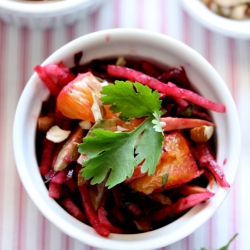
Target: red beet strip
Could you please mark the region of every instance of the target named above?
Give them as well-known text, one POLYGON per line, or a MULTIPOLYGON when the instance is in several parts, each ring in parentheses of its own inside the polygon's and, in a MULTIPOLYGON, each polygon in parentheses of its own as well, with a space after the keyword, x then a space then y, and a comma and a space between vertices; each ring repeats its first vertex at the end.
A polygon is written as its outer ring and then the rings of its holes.
POLYGON ((43 146, 42 159, 40 164, 39 167, 40 172, 42 175, 46 175, 49 171, 51 167, 52 163, 53 152, 54 144, 53 142, 45 138, 43 142, 43 146))
POLYGON ((166 123, 164 124, 167 124, 162 127, 163 131, 168 131, 184 129, 189 129, 201 126, 210 126, 215 127, 215 124, 212 123, 208 121, 200 119, 186 118, 167 117, 162 117, 161 116, 160 121, 166 123))
POLYGON ((56 173, 54 176, 51 180, 51 182, 58 183, 56 184, 61 184, 65 182, 67 176, 67 172, 65 170, 64 168, 64 170, 57 172, 56 173))
POLYGON ((196 194, 192 194, 186 197, 182 198, 181 198, 175 203, 171 205, 165 207, 155 212, 152 217, 153 221, 159 221, 163 220, 169 215, 172 213, 178 214, 202 202, 204 202, 215 195, 211 192, 207 190, 206 192, 196 194))
POLYGON ((151 76, 155 78, 159 77, 160 75, 160 73, 153 64, 149 63, 148 61, 142 60, 141 62, 141 66, 146 74, 151 76))
POLYGON ((75 76, 70 72, 69 68, 66 67, 62 64, 57 65, 55 64, 48 64, 44 66, 44 67, 47 73, 51 75, 56 77, 58 80, 57 84, 62 88, 63 87, 67 84, 73 80, 74 80, 75 76))
POLYGON ((45 68, 39 65, 36 65, 34 69, 35 71, 38 75, 41 80, 42 80, 49 90, 52 96, 57 97, 60 91, 60 89, 48 73, 47 73, 45 68))
POLYGON ((60 184, 51 182, 49 184, 49 195, 51 198, 58 199, 60 198, 61 189, 60 184))
POLYGON ((120 66, 112 65, 108 65, 107 70, 108 74, 115 77, 123 78, 127 79, 131 81, 136 81, 143 84, 148 86, 153 89, 157 90, 161 93, 165 93, 172 97, 181 98, 192 102, 198 105, 207 109, 222 113, 226 111, 226 107, 224 105, 215 103, 189 90, 183 89, 176 86, 172 84, 170 85, 164 83, 154 78, 135 70, 128 68, 120 66))
POLYGON ((125 232, 119 228, 116 227, 111 224, 109 220, 108 220, 106 216, 106 212, 104 208, 102 207, 98 209, 98 218, 101 224, 108 228, 111 231, 109 232, 120 234, 124 234, 125 232))
POLYGON ((136 216, 140 216, 142 213, 142 211, 137 204, 133 203, 129 203, 127 207, 127 208, 132 214, 136 216))
POLYGON ((79 186, 79 190, 82 198, 82 203, 85 211, 86 217, 87 215, 88 220, 93 227, 99 235, 106 237, 108 237, 110 233, 109 229, 100 222, 97 215, 94 210, 90 199, 88 191, 86 185, 82 185, 84 186, 79 186))
POLYGON ((81 221, 85 221, 86 219, 86 217, 78 207, 68 198, 64 199, 61 203, 62 205, 72 216, 81 221))
POLYGON ((198 159, 199 163, 201 167, 205 167, 210 171, 212 172, 215 178, 222 188, 223 187, 230 187, 230 185, 226 180, 223 169, 218 165, 214 158, 211 154, 208 147, 207 143, 199 143, 198 142, 196 150, 197 148, 196 156, 198 159))

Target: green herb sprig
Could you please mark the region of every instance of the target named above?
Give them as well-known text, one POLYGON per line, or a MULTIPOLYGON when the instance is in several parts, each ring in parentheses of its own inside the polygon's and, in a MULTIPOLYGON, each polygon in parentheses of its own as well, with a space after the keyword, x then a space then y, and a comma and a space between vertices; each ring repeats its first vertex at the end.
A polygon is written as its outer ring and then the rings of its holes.
POLYGON ((119 113, 120 118, 128 120, 132 118, 146 118, 141 124, 131 132, 114 132, 100 128, 93 129, 83 140, 78 149, 81 154, 87 154, 88 160, 83 163, 84 167, 81 171, 82 176, 86 179, 91 179, 91 184, 101 183, 107 175, 106 187, 111 188, 124 181, 127 177, 131 177, 134 171, 134 167, 142 163, 141 171, 150 175, 154 173, 162 151, 163 143, 163 132, 160 123, 160 118, 162 114, 161 107, 161 100, 159 100, 160 94, 156 91, 152 91, 150 88, 139 83, 133 83, 129 81, 115 81, 115 84, 110 84, 104 87, 100 94, 104 95, 100 99, 104 104, 111 105, 110 108, 114 113, 119 113))

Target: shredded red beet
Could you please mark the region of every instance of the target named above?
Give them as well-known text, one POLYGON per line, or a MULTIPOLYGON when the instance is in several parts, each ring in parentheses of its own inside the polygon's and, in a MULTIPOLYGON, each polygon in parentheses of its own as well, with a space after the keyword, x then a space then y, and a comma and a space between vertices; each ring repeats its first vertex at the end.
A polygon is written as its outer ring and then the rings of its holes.
POLYGON ((37 65, 34 69, 40 78, 42 80, 49 90, 52 96, 57 97, 60 91, 60 88, 58 86, 51 77, 50 77, 45 68, 39 65, 37 65))
POLYGON ((196 104, 209 110, 217 111, 218 112, 222 112, 222 113, 226 111, 226 107, 224 105, 215 103, 189 90, 180 88, 176 86, 171 84, 172 85, 165 84, 154 78, 132 69, 120 66, 112 65, 108 65, 107 71, 111 76, 115 76, 115 77, 127 79, 131 81, 136 81, 146 85, 153 89, 157 90, 161 93, 165 93, 170 96, 190 101, 196 104))
POLYGON ((122 230, 121 229, 114 226, 113 226, 107 218, 106 216, 106 212, 104 208, 102 206, 98 211, 98 218, 101 224, 108 228, 111 231, 109 232, 120 234, 122 234, 126 232, 122 230))
POLYGON ((43 145, 42 159, 40 164, 39 167, 40 172, 42 175, 46 175, 49 171, 52 163, 52 159, 53 153, 54 144, 53 142, 48 140, 49 139, 44 138, 43 145))
POLYGON ((100 222, 96 213, 93 208, 86 185, 84 185, 79 187, 79 190, 81 194, 82 199, 82 203, 88 220, 93 227, 96 231, 96 232, 102 236, 107 237, 109 236, 110 232, 108 228, 102 224, 100 222))
POLYGON ((200 165, 200 166, 205 167, 212 172, 219 184, 223 187, 230 187, 230 185, 226 180, 223 169, 219 166, 210 152, 207 143, 198 143, 197 146, 197 157, 199 161, 200 165))
MULTIPOLYGON (((208 151, 213 142, 201 143, 191 142, 189 136, 189 129, 205 125, 215 127, 211 120, 207 109, 225 113, 225 106, 210 101, 193 92, 185 72, 184 68, 163 70, 152 63, 145 60, 139 61, 126 60, 128 67, 115 66, 116 59, 104 60, 94 60, 87 65, 79 65, 83 54, 79 51, 74 58, 75 66, 69 69, 61 63, 57 65, 51 64, 44 66, 36 66, 35 70, 48 88, 51 94, 50 98, 43 103, 41 115, 53 117, 53 125, 57 125, 66 130, 74 131, 79 124, 79 120, 74 120, 64 117, 56 108, 56 98, 62 87, 72 81, 78 73, 92 72, 96 76, 111 83, 118 79, 124 79, 132 81, 137 81, 159 91, 163 110, 167 113, 160 118, 163 131, 165 137, 169 135, 169 131, 179 131, 184 137, 190 152, 186 153, 185 157, 190 156, 199 171, 187 181, 183 181, 186 174, 180 170, 171 176, 170 170, 160 179, 160 188, 155 190, 149 195, 132 188, 131 183, 142 178, 146 177, 147 173, 141 173, 141 164, 135 167, 133 175, 122 183, 110 189, 105 187, 106 179, 98 184, 90 185, 88 180, 83 179, 80 171, 82 167, 77 159, 70 154, 63 158, 63 162, 67 165, 64 169, 58 172, 54 172, 54 165, 60 151, 65 145, 65 141, 57 144, 46 139, 44 131, 37 131, 37 152, 40 172, 48 189, 49 196, 53 198, 70 214, 75 218, 93 227, 100 236, 107 237, 112 233, 122 234, 146 232, 168 224, 177 219, 185 212, 192 207, 211 198, 214 194, 207 190, 208 185, 212 186, 216 180, 222 187, 229 187, 222 169, 216 162, 214 156, 208 151), (167 188, 167 184, 170 178, 177 178, 181 177, 177 185, 167 188)), ((175 142, 168 148, 164 145, 161 161, 166 152, 170 152, 172 146, 176 151, 175 142)), ((178 158, 186 150, 182 143, 178 158)), ((83 162, 88 157, 84 156, 83 162)), ((190 164, 182 168, 190 167, 190 164)), ((146 186, 151 183, 146 182, 146 186)))
POLYGON ((211 192, 207 190, 206 192, 196 194, 192 194, 184 198, 180 198, 177 202, 171 205, 165 207, 157 211, 153 214, 153 221, 160 221, 165 219, 165 217, 170 215, 170 217, 172 213, 178 214, 200 203, 205 201, 214 196, 214 193, 211 192))
POLYGON ((76 205, 68 198, 64 199, 61 203, 62 205, 72 216, 81 221, 85 221, 86 219, 86 217, 76 205))
POLYGON ((60 196, 61 191, 60 188, 61 190, 60 184, 52 182, 50 182, 49 185, 49 195, 51 198, 58 199, 60 196))

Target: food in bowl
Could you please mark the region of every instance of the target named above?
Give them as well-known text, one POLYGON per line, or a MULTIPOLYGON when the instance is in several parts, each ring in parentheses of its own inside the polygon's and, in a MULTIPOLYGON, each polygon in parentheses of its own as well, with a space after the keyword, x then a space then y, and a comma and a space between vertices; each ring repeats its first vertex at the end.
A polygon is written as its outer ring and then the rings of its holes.
POLYGON ((250 1, 248 0, 201 0, 209 9, 215 13, 224 17, 225 17, 237 20, 243 20, 250 19, 250 1))
POLYGON ((50 96, 43 104, 38 120, 37 141, 37 155, 40 172, 48 189, 48 195, 53 198, 67 211, 77 219, 92 226, 100 236, 108 237, 110 233, 131 234, 150 231, 166 225, 177 219, 193 206, 205 202, 215 194, 208 190, 207 186, 213 187, 215 179, 222 188, 231 187, 226 180, 222 167, 215 160, 216 145, 214 141, 215 126, 208 110, 224 113, 227 109, 224 105, 215 103, 197 94, 186 75, 185 68, 168 68, 156 65, 145 59, 120 57, 108 59, 96 59, 84 65, 80 64, 82 51, 74 56, 74 67, 68 68, 62 63, 35 66, 35 70, 50 91, 50 96))
MULTIPOLYGON (((112 30, 105 30, 83 36, 69 43, 58 50, 43 62, 41 66, 50 65, 61 65, 61 67, 70 69, 75 67, 74 56, 81 50, 83 54, 80 61, 76 60, 78 65, 86 65, 95 59, 101 60, 123 56, 128 62, 132 59, 143 59, 162 69, 184 68, 186 75, 197 93, 217 103, 221 103, 227 108, 225 113, 209 111, 210 122, 216 125, 216 132, 213 137, 216 161, 224 170, 227 182, 231 187, 236 175, 240 152, 240 131, 236 108, 229 91, 222 79, 209 63, 196 52, 184 44, 164 35, 144 30, 132 29, 116 29, 112 30)), ((40 79, 37 74, 33 74, 26 86, 19 101, 15 116, 13 134, 14 153, 18 172, 24 187, 34 203, 43 215, 53 224, 66 234, 86 244, 99 248, 121 250, 133 249, 138 250, 154 249, 169 245, 180 240, 189 235, 209 219, 223 202, 231 188, 224 188, 217 184, 207 187, 210 193, 214 193, 213 197, 191 208, 170 223, 157 229, 141 233, 128 233, 122 234, 110 233, 109 237, 100 236, 91 226, 78 220, 62 208, 55 199, 49 197, 47 189, 39 171, 35 144, 38 118, 41 113, 41 108, 44 101, 49 100, 49 90, 40 79)), ((168 179, 165 174, 163 183, 168 179)), ((113 222, 107 217, 111 223, 113 222)))

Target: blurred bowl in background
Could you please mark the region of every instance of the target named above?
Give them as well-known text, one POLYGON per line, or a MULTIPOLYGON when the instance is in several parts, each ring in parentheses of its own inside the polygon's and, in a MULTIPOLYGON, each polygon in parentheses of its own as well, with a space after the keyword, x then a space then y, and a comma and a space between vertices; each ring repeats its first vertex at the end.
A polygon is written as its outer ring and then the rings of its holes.
POLYGON ((77 21, 78 19, 83 18, 88 16, 92 13, 97 10, 104 1, 102 0, 73 0, 51 1, 22 1, 0 0, 0 17, 4 22, 17 25, 17 26, 33 28, 50 28, 64 25, 71 24, 77 21))
POLYGON ((207 6, 199 0, 181 0, 181 3, 183 7, 188 14, 207 28, 213 31, 224 35, 230 37, 242 39, 250 39, 250 20, 234 20, 220 16, 211 11, 207 6))

